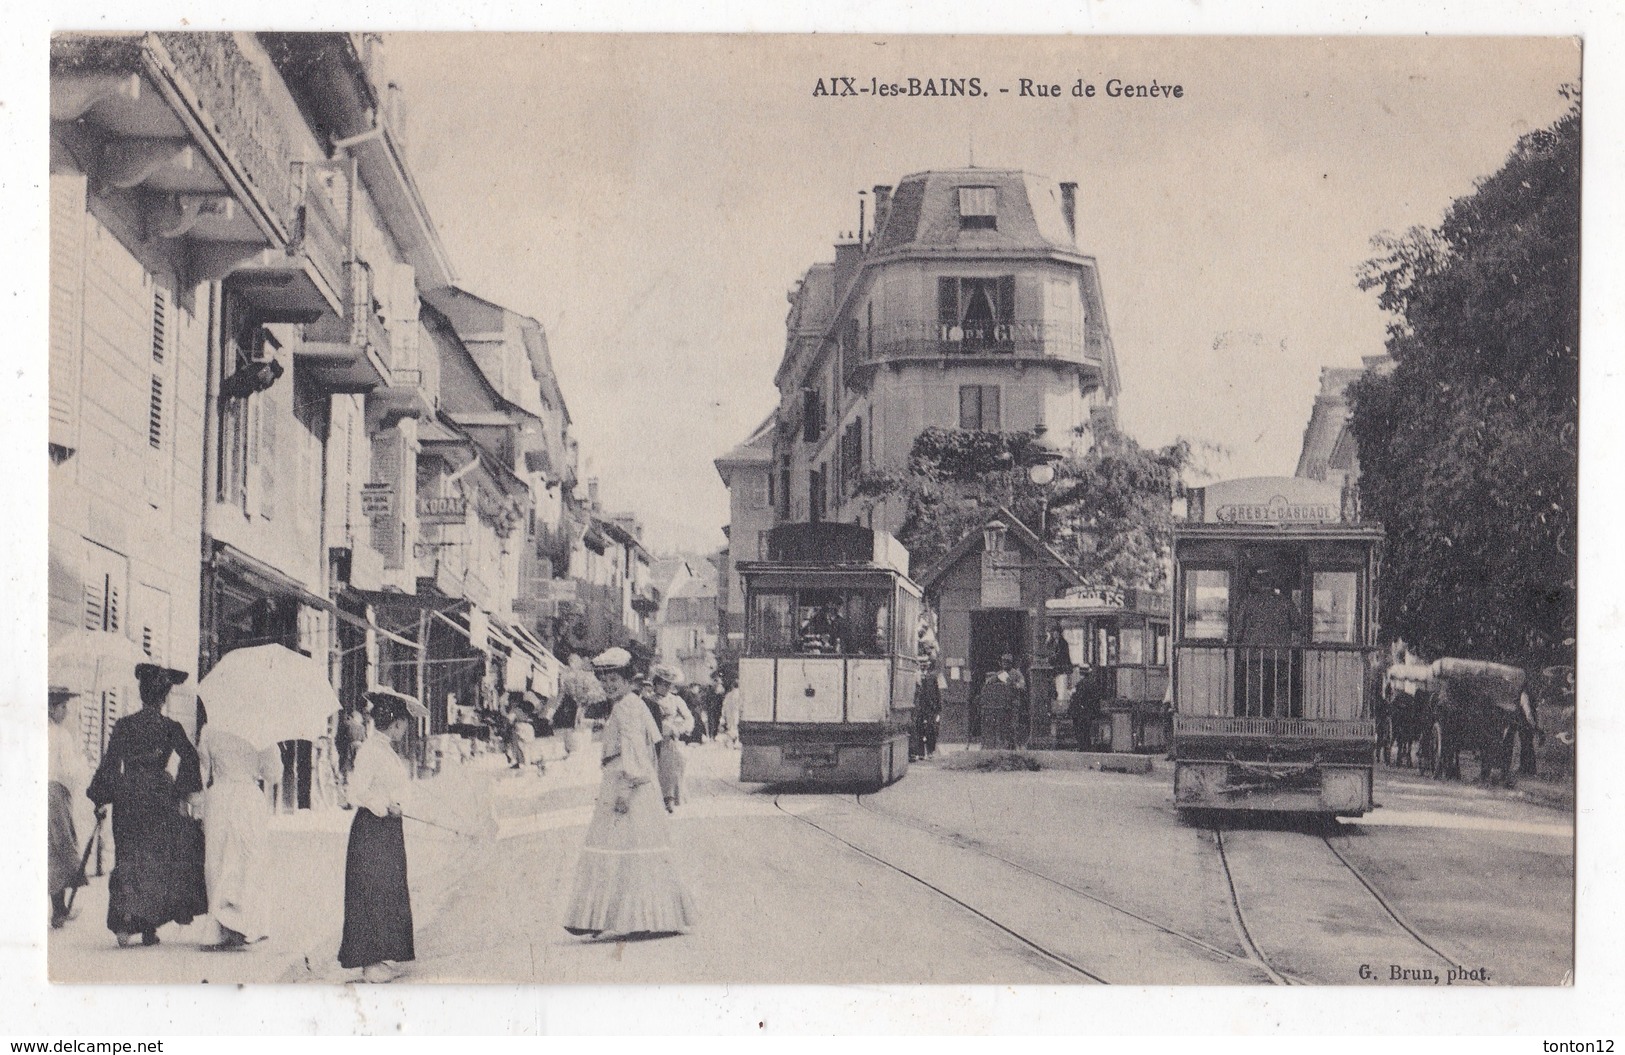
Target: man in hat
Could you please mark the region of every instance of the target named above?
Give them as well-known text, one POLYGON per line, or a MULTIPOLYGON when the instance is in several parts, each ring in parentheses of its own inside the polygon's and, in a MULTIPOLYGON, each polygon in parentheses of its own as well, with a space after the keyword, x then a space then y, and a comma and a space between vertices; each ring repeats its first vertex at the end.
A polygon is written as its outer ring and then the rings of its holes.
POLYGON ((120 719, 113 727, 104 755, 86 794, 98 807, 98 817, 111 804, 116 863, 110 879, 107 924, 121 947, 130 946, 138 934, 145 945, 158 944, 157 927, 171 921, 186 924, 207 911, 201 830, 188 814, 188 797, 202 790, 198 755, 181 725, 162 713, 171 688, 187 679, 187 673, 148 662, 135 666, 143 709, 120 719), (167 766, 172 756, 178 759, 177 775, 171 778, 167 766))
POLYGON ((51 905, 50 926, 59 928, 76 914, 69 909, 68 892, 86 884, 74 818, 73 804, 86 787, 89 767, 80 742, 66 720, 70 700, 80 695, 65 686, 53 685, 49 687, 48 766, 48 889, 51 905))

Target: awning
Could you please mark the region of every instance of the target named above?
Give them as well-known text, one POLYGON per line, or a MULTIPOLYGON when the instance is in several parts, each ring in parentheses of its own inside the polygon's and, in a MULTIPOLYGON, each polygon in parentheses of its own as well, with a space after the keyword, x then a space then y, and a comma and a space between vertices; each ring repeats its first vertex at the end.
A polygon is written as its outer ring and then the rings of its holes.
MULTIPOLYGON (((327 612, 348 623, 374 632, 388 639, 415 649, 420 647, 417 643, 386 630, 369 621, 341 609, 332 600, 313 593, 295 580, 267 564, 250 556, 227 543, 214 540, 212 562, 216 568, 226 570, 238 576, 269 595, 292 598, 308 606, 327 612)), ((371 593, 352 589, 353 594, 371 593)))

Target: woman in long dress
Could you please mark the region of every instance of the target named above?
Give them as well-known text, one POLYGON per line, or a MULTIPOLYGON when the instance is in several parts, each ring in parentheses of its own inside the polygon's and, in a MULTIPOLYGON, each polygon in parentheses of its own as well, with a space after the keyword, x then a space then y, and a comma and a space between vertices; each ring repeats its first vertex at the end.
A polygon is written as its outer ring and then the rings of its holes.
POLYGON ((135 667, 143 709, 117 721, 87 794, 100 809, 111 805, 116 864, 110 878, 107 923, 122 947, 131 945, 138 934, 143 945, 158 945, 157 927, 172 921, 185 925, 207 912, 201 831, 189 813, 188 797, 201 790, 198 754, 181 725, 162 713, 171 688, 188 677, 184 672, 142 662, 135 667), (167 768, 170 758, 178 758, 178 774, 172 778, 167 768))
POLYGON ((62 686, 51 686, 49 690, 48 880, 51 905, 50 923, 53 928, 60 928, 74 915, 68 904, 69 891, 86 885, 72 805, 87 786, 89 768, 81 746, 73 730, 66 722, 68 701, 79 694, 62 686))
POLYGON ((684 739, 694 726, 692 713, 676 689, 682 678, 681 673, 668 664, 657 664, 651 672, 650 679, 655 701, 661 713, 659 723, 661 737, 657 750, 657 770, 665 807, 669 813, 683 803, 686 760, 684 739))
POLYGON ((615 702, 602 732, 602 775, 595 811, 587 833, 565 921, 566 929, 575 934, 592 936, 684 933, 694 925, 697 917, 692 900, 680 881, 671 855, 670 828, 660 796, 654 751, 661 734, 644 702, 632 690, 630 654, 616 647, 593 660, 606 691, 615 702))
POLYGON ((274 748, 260 752, 244 739, 206 724, 199 737, 198 751, 205 788, 203 796, 203 821, 205 841, 204 867, 210 913, 220 934, 211 951, 242 948, 268 936, 264 910, 267 863, 266 853, 271 806, 264 788, 274 784, 281 772, 280 757, 274 748))
POLYGON ((414 937, 402 819, 403 803, 409 791, 407 769, 393 747, 406 736, 410 723, 405 703, 396 697, 380 695, 373 702, 374 733, 360 743, 349 785, 349 799, 355 808, 346 857, 344 928, 338 959, 343 968, 361 968, 364 982, 388 982, 401 974, 394 964, 415 959, 414 937))

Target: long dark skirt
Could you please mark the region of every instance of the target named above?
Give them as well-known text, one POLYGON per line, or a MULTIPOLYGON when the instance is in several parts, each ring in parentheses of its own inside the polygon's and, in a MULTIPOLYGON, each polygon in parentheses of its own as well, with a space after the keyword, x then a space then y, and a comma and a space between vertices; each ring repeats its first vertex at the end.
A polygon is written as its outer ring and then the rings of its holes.
POLYGON ((81 863, 80 848, 73 818, 71 792, 61 783, 52 781, 49 785, 48 842, 48 892, 53 898, 70 889, 86 886, 86 879, 81 863))
POLYGON ((364 808, 357 808, 351 829, 346 862, 344 928, 338 959, 344 968, 364 967, 386 961, 410 961, 415 958, 413 924, 407 878, 407 868, 402 819, 398 817, 379 817, 364 808))
POLYGON ((128 774, 112 806, 115 866, 110 877, 107 927, 115 933, 133 934, 152 930, 171 921, 186 924, 207 912, 201 825, 182 813, 167 772, 128 774))

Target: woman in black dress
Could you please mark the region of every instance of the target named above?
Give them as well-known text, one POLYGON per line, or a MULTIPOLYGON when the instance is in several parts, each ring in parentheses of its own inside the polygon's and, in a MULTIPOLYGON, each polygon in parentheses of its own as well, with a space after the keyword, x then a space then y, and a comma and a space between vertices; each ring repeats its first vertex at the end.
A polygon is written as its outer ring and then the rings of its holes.
POLYGON ((343 968, 361 967, 363 982, 392 982, 401 972, 394 964, 415 959, 414 938, 402 820, 402 803, 408 792, 408 773, 394 746, 405 737, 411 724, 404 701, 390 695, 373 697, 374 735, 368 736, 359 747, 349 785, 349 800, 355 808, 346 858, 344 928, 338 959, 343 968))
POLYGON ((105 753, 86 793, 101 811, 111 804, 115 862, 109 885, 107 924, 121 947, 131 945, 138 934, 143 945, 158 945, 157 927, 173 921, 184 925, 207 912, 201 828, 190 814, 188 798, 202 789, 198 754, 182 726, 162 713, 171 688, 188 678, 184 672, 143 662, 135 667, 143 709, 119 720, 112 730, 105 753), (171 756, 178 758, 177 775, 172 778, 167 768, 171 756))

